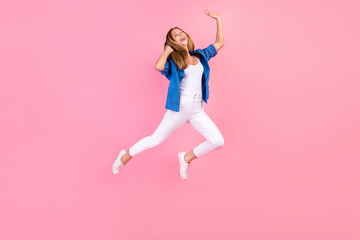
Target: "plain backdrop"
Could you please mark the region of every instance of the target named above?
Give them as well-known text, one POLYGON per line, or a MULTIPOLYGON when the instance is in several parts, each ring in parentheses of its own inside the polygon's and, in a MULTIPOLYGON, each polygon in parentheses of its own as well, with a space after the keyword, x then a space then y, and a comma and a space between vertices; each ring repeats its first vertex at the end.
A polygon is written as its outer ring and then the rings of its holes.
POLYGON ((68 239, 178 240, 182 239, 309 240, 360 240, 359 216, 360 102, 360 58, 359 3, 355 1, 310 0, 296 1, 275 0, 173 1, 86 1, 80 0, 36 1, 2 0, 0 4, 0 81, 1 97, 0 239, 68 239), (169 81, 153 67, 162 53, 167 30, 178 25, 194 38, 195 48, 205 48, 216 40, 216 21, 204 13, 206 7, 221 15, 224 27, 225 45, 210 62, 210 95, 205 110, 226 138, 224 147, 191 162, 188 181, 181 181, 177 156, 178 151, 189 151, 206 139, 188 124, 184 124, 163 143, 134 157, 119 175, 112 175, 111 166, 121 149, 127 149, 142 138, 152 134, 164 116, 167 90, 169 81))

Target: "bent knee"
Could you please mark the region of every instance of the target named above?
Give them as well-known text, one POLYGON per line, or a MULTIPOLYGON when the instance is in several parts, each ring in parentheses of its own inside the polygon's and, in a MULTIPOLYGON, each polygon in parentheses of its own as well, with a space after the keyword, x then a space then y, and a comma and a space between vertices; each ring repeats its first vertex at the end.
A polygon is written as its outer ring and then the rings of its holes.
POLYGON ((224 137, 222 136, 220 136, 215 139, 213 139, 212 143, 217 146, 220 147, 224 146, 225 140, 224 142, 224 137))

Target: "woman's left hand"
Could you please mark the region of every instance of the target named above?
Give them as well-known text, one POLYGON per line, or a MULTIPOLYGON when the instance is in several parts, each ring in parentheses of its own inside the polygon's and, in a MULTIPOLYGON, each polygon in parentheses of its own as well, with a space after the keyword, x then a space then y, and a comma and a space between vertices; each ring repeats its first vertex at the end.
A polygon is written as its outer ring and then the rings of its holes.
POLYGON ((219 14, 212 11, 207 8, 205 8, 209 11, 207 13, 204 9, 205 14, 206 14, 211 17, 215 19, 221 18, 221 16, 219 14))

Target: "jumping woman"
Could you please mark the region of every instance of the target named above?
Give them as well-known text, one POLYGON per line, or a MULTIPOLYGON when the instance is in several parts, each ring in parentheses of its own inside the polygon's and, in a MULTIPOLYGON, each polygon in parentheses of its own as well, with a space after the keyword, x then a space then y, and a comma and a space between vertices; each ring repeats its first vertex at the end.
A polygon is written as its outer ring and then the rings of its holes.
POLYGON ((203 106, 203 100, 206 104, 209 97, 209 85, 208 85, 210 69, 208 62, 224 45, 223 29, 221 16, 207 8, 208 12, 203 12, 217 21, 217 29, 216 42, 203 49, 198 49, 194 50, 194 43, 191 37, 179 27, 175 27, 170 29, 167 34, 164 46, 164 51, 155 64, 155 68, 170 81, 168 89, 166 104, 165 108, 168 109, 159 125, 152 135, 143 138, 130 147, 128 151, 122 149, 112 166, 112 170, 114 174, 118 174, 121 168, 123 168, 132 157, 147 149, 157 146, 170 136, 172 133, 186 122, 188 123, 203 136, 207 139, 189 152, 178 152, 178 158, 180 165, 180 175, 183 180, 186 180, 189 166, 191 161, 208 153, 224 145, 224 139, 221 133, 215 124, 205 112, 203 106))

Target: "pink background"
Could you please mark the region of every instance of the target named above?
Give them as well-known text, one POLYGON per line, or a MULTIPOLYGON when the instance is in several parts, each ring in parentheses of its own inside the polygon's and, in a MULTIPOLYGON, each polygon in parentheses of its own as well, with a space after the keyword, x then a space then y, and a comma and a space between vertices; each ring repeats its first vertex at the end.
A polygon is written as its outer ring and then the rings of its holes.
POLYGON ((178 240, 183 239, 319 240, 360 239, 359 208, 360 80, 359 59, 360 54, 359 7, 358 1, 281 1, 277 0, 235 1, 99 1, 4 1, 0 3, 1 154, 0 191, 0 239, 110 239, 178 240), (196 48, 204 48, 216 40, 216 20, 204 15, 205 6, 221 14, 224 26, 225 45, 211 61, 210 97, 205 109, 226 138, 224 147, 192 162, 187 182, 182 181, 178 171, 177 152, 190 150, 205 139, 189 125, 184 125, 160 145, 136 155, 119 175, 112 175, 111 165, 121 149, 130 147, 138 140, 153 133, 164 115, 168 80, 153 68, 162 51, 166 33, 172 26, 179 26, 192 36, 196 48))

